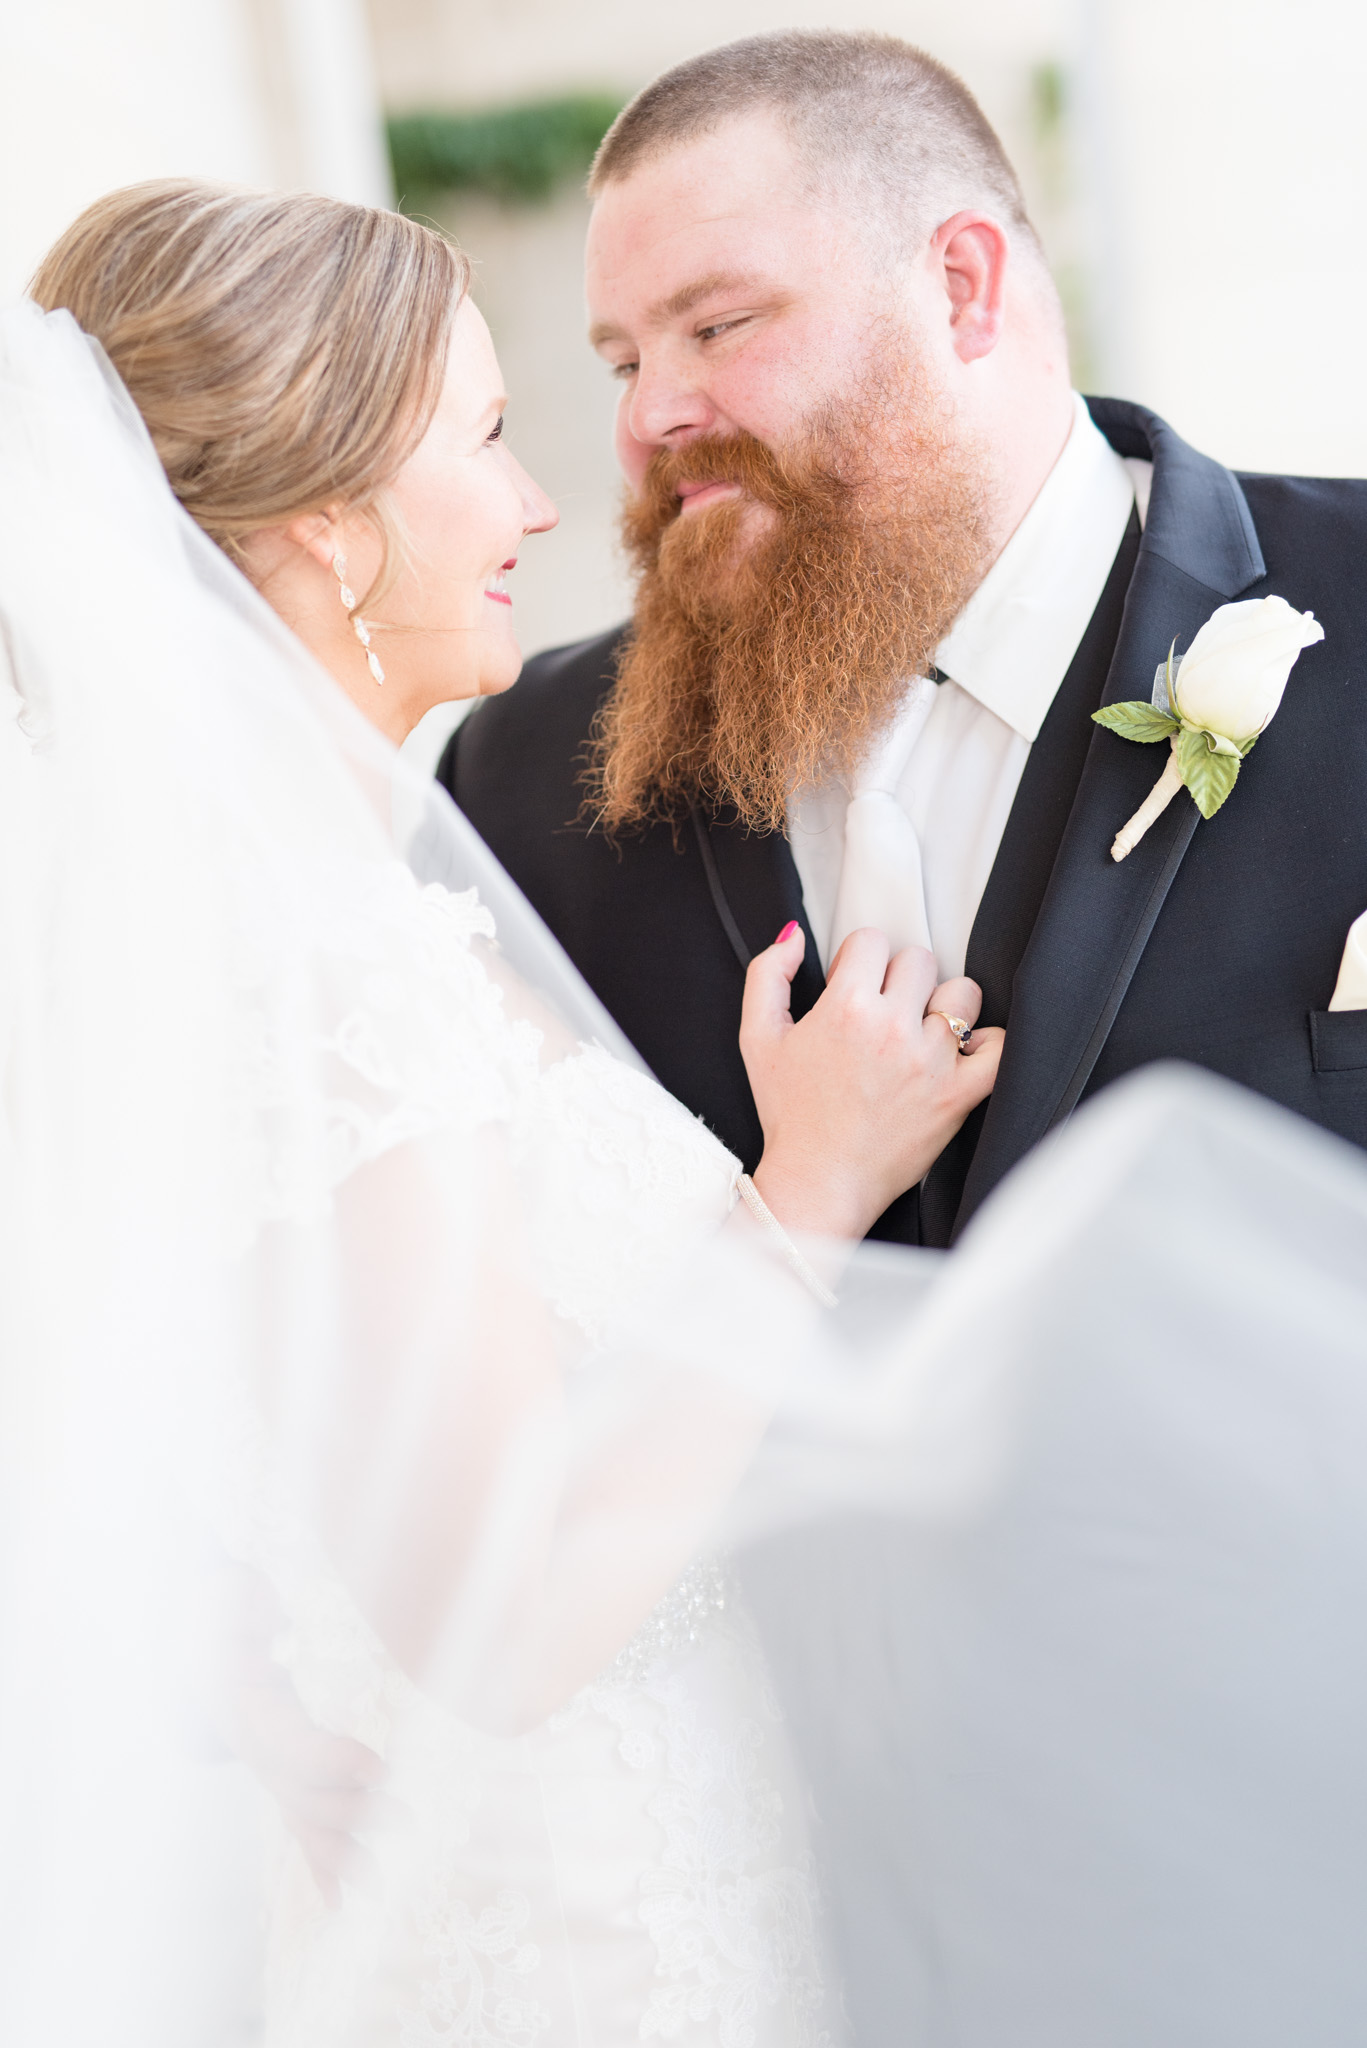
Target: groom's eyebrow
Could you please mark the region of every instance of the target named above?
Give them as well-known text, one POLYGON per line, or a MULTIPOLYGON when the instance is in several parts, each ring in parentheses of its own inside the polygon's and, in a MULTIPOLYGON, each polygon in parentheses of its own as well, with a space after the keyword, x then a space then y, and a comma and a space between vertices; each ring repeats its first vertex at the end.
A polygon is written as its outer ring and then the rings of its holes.
MULTIPOLYGON (((712 297, 735 293, 748 293, 764 286, 765 281, 753 273, 718 271, 706 275, 685 285, 647 309, 646 324, 655 327, 681 317, 712 297)), ((591 327, 589 337, 592 346, 597 347, 608 341, 626 338, 624 331, 613 322, 601 321, 591 327)))
POLYGON ((721 271, 709 274, 685 286, 651 309, 650 318, 666 320, 683 316, 700 303, 715 296, 750 291, 761 282, 754 274, 721 271))

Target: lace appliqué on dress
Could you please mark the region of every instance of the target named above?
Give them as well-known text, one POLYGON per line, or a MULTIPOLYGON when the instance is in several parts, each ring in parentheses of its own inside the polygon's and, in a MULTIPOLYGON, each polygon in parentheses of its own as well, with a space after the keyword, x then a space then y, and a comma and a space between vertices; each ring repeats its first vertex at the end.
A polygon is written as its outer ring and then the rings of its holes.
POLYGON ((418 2006, 399 2009, 398 2048, 534 2048, 552 2022, 552 2015, 534 1994, 533 1983, 542 1961, 540 1948, 524 1938, 532 1912, 526 1894, 507 1888, 477 1915, 447 1882, 436 1881, 424 1897, 414 1917, 425 1955, 436 1966, 424 1974, 418 2006))
POLYGON ((538 1277, 555 1309, 596 1338, 675 1262, 717 1230, 729 1211, 741 1165, 702 1123, 647 1076, 624 1065, 598 1047, 586 1047, 544 1071, 514 1118, 512 1143, 537 1229, 538 1277))
POLYGON ((645 1809, 662 1830, 663 1848, 641 1875, 639 1916, 655 1947, 657 1985, 649 1992, 640 2021, 640 2040, 715 2042, 718 2048, 833 2048, 818 1934, 818 1892, 813 1863, 794 1820, 799 1793, 760 1650, 733 1577, 721 1560, 697 1563, 607 1670, 558 1717, 561 1726, 582 1712, 603 1715, 618 1730, 618 1753, 626 1767, 661 1779, 645 1809), (748 1711, 720 1718, 704 1703, 719 1694, 748 1711))
POLYGON ((303 905, 275 902, 240 920, 253 939, 239 950, 237 981, 247 1000, 234 1064, 235 1090, 228 1112, 235 1135, 236 1213, 221 1224, 232 1239, 245 1245, 266 1220, 308 1220, 326 1213, 336 1188, 358 1168, 395 1147, 444 1127, 467 1131, 488 1120, 509 1121, 537 1077, 541 1034, 532 1024, 505 1013, 503 992, 487 973, 471 942, 493 939, 493 919, 472 890, 455 895, 435 883, 421 888, 402 862, 357 861, 303 905), (308 964, 296 977, 288 965, 294 952, 308 964), (306 946, 296 920, 309 918, 306 946))

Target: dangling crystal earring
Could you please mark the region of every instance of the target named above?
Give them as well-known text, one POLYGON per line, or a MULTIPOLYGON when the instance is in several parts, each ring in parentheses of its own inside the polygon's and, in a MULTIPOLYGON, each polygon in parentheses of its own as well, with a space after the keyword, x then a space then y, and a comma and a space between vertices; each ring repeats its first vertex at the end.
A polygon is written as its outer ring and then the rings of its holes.
POLYGON ((340 599, 350 618, 352 628, 363 650, 371 675, 378 686, 385 683, 385 672, 371 646, 371 634, 364 620, 355 614, 356 598, 346 581, 347 565, 344 557, 338 550, 332 558, 332 568, 338 580, 340 599))

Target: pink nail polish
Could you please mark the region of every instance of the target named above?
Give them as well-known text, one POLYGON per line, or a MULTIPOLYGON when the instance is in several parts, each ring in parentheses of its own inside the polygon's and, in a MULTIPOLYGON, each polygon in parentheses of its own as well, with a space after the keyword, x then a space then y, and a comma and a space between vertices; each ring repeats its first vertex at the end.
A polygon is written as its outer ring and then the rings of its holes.
POLYGON ((775 943, 781 944, 787 941, 799 928, 798 921, 790 920, 779 933, 775 943))

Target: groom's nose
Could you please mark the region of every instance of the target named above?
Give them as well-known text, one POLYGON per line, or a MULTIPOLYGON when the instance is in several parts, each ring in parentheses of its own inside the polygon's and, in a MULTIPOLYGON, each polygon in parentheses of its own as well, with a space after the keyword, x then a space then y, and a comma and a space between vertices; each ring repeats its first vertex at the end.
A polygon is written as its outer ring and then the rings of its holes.
POLYGON ((624 395, 625 422, 633 440, 653 453, 663 446, 675 447, 702 433, 724 431, 726 424, 705 388, 705 380, 697 374, 697 366, 675 357, 673 352, 643 353, 639 366, 624 395))

